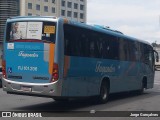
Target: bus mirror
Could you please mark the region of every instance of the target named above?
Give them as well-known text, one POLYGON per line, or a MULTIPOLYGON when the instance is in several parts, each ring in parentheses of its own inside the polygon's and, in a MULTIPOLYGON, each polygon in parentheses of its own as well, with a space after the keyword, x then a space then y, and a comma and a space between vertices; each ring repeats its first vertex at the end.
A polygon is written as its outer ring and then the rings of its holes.
POLYGON ((156 56, 156 62, 159 62, 159 56, 156 56))
POLYGON ((156 62, 159 62, 159 57, 158 52, 154 50, 156 62))

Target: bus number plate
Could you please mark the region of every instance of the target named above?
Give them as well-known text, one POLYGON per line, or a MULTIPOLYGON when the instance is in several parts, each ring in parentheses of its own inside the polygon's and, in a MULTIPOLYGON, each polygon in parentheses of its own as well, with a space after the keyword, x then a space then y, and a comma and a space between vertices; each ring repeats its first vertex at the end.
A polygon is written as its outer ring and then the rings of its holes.
POLYGON ((32 88, 31 87, 23 86, 22 85, 21 90, 28 92, 31 92, 32 90, 32 88))

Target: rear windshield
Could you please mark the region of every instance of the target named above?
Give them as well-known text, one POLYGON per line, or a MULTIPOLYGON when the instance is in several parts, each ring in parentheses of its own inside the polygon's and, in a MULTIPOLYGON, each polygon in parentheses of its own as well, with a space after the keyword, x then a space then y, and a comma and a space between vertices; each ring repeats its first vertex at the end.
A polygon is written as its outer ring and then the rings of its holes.
POLYGON ((26 22, 12 22, 7 24, 7 34, 6 39, 7 41, 22 40, 40 40, 44 41, 51 42, 55 43, 56 29, 56 23, 52 22, 35 22, 31 21, 33 22, 28 22, 24 21, 26 22))

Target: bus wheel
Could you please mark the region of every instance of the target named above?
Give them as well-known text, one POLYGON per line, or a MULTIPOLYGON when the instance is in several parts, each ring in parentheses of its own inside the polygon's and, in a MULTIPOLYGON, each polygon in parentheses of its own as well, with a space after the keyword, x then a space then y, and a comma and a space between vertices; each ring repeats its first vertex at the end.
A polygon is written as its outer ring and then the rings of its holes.
POLYGON ((100 95, 98 96, 99 100, 98 99, 99 103, 101 103, 103 104, 107 102, 109 95, 109 90, 108 85, 106 81, 103 81, 101 85, 100 91, 100 95))
POLYGON ((145 86, 144 81, 142 81, 141 85, 141 89, 137 92, 140 94, 143 94, 144 92, 145 86))

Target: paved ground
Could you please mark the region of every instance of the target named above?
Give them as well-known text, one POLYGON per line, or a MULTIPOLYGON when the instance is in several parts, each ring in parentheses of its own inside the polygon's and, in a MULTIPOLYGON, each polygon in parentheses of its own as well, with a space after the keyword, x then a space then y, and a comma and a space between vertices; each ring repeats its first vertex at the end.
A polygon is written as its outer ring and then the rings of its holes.
MULTIPOLYGON (((107 104, 100 105, 96 104, 94 104, 88 99, 79 100, 75 100, 68 102, 60 103, 62 102, 56 102, 50 98, 33 97, 29 96, 12 95, 8 94, 1 89, 0 90, 0 111, 34 111, 32 110, 39 111, 53 111, 51 110, 59 111, 63 111, 67 110, 72 111, 95 111, 144 111, 160 111, 160 72, 159 70, 156 74, 155 81, 155 85, 153 89, 145 91, 146 92, 142 95, 138 95, 134 93, 129 93, 115 94, 111 95, 111 96, 107 104)), ((60 119, 71 120, 76 118, 71 117, 67 118, 69 117, 62 118, 57 117, 53 118, 58 120, 60 119)), ((128 118, 118 118, 114 117, 115 120, 119 120, 122 119, 124 120, 128 118)), ((92 118, 88 118, 93 120, 96 119, 100 119, 96 117, 92 118)), ((82 117, 78 117, 79 120, 83 119, 84 120, 82 117)), ((106 119, 101 117, 102 120, 104 119, 106 120, 106 119)), ((158 120, 158 118, 154 118, 152 119, 157 119, 158 120)), ((111 118, 106 117, 108 118, 107 119, 111 119, 111 118)), ((144 119, 142 118, 137 118, 140 119, 144 119)), ((50 119, 52 118, 48 118, 46 119, 50 119)))

